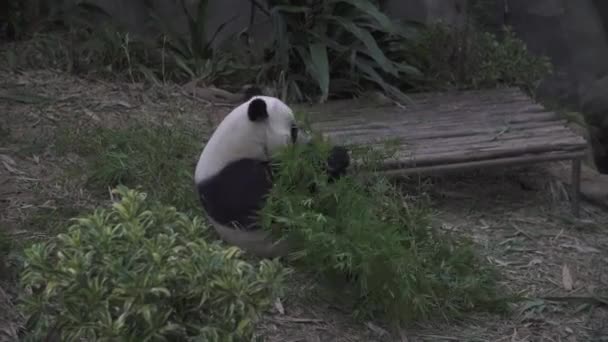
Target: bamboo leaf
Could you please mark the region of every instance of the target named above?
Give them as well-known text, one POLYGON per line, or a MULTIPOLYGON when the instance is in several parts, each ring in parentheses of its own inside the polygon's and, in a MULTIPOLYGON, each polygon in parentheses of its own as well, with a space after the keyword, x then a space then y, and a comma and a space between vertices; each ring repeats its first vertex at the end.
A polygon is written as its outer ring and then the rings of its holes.
POLYGON ((350 32, 362 42, 366 47, 368 51, 362 50, 360 51, 366 54, 373 58, 383 70, 395 76, 399 73, 393 64, 394 63, 387 58, 378 45, 374 37, 370 33, 370 32, 359 27, 352 22, 346 21, 338 17, 334 17, 334 20, 341 24, 344 28, 350 32))
POLYGON ((374 18, 380 25, 385 32, 390 33, 395 32, 395 26, 391 19, 386 15, 372 2, 368 0, 330 0, 328 4, 334 4, 343 3, 348 4, 357 8, 366 14, 366 16, 374 18))
POLYGON ((394 96, 404 103, 409 103, 412 101, 405 94, 398 89, 393 86, 389 84, 378 74, 374 68, 362 59, 357 59, 357 66, 364 74, 366 79, 370 80, 378 85, 388 93, 394 96))
POLYGON ((271 19, 273 24, 274 32, 274 36, 276 48, 275 58, 280 66, 287 67, 289 63, 289 47, 290 49, 289 39, 287 33, 287 25, 284 19, 280 13, 276 11, 271 12, 271 19))
POLYGON ((297 13, 305 13, 310 12, 310 7, 302 6, 277 5, 279 6, 273 6, 271 10, 271 13, 276 12, 297 13))
POLYGON ((325 102, 328 97, 330 81, 330 71, 328 58, 327 51, 327 47, 323 44, 318 43, 310 45, 311 64, 312 70, 315 77, 322 93, 322 98, 321 96, 320 102, 325 102))

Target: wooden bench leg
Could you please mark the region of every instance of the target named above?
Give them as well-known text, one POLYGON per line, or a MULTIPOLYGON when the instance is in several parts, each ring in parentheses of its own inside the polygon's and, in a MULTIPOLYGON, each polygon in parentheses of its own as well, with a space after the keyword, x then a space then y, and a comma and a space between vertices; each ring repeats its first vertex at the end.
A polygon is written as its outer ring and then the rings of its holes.
POLYGON ((580 157, 572 160, 571 198, 572 213, 574 217, 579 218, 580 216, 580 193, 581 171, 581 161, 580 157))

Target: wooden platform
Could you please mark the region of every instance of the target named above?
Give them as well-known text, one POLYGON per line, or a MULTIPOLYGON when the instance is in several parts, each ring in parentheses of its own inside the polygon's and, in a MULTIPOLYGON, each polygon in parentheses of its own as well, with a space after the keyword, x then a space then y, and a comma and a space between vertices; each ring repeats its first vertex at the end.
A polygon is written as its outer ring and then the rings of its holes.
POLYGON ((580 164, 587 146, 584 138, 572 132, 558 116, 539 105, 518 89, 505 88, 493 90, 416 94, 410 95, 413 103, 400 106, 366 100, 347 100, 297 108, 308 112, 311 117, 313 128, 328 137, 334 143, 348 145, 380 146, 387 141, 395 141, 399 149, 394 158, 384 161, 381 171, 390 174, 404 174, 455 171, 471 168, 525 164, 562 160, 573 160, 573 211, 578 215, 578 195, 580 183, 580 164))

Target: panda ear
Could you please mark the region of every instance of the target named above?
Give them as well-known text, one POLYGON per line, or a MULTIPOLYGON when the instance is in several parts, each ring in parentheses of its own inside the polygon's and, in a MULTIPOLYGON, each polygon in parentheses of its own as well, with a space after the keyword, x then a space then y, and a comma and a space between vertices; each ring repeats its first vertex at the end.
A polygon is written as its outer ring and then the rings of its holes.
POLYGON ((267 118, 268 116, 267 108, 266 104, 264 100, 258 98, 251 101, 248 108, 248 116, 250 120, 254 122, 263 120, 267 118))

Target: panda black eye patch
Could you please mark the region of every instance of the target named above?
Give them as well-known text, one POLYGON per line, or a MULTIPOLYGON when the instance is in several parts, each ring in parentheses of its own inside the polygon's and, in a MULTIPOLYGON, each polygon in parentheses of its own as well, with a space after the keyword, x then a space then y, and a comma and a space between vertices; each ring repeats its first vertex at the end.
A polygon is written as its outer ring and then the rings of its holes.
POLYGON ((297 139, 298 133, 298 127, 294 125, 291 128, 291 137, 292 143, 296 144, 295 143, 297 139))

